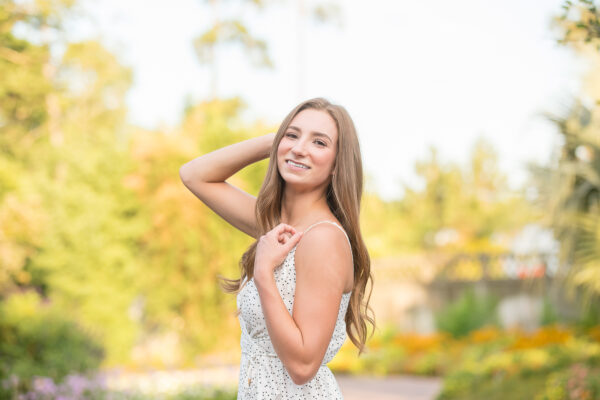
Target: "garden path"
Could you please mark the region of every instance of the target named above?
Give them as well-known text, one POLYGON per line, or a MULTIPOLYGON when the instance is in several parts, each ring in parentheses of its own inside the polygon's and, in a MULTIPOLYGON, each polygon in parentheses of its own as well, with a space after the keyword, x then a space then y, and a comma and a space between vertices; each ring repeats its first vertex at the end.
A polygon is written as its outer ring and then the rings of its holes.
MULTIPOLYGON (((173 392, 198 385, 208 385, 227 388, 235 388, 237 384, 239 365, 224 366, 191 370, 160 370, 140 372, 129 372, 118 369, 106 372, 105 377, 109 388, 115 390, 134 390, 149 394, 157 394, 173 392)), ((442 382, 441 378, 435 378, 415 376, 398 376, 376 377, 341 375, 335 375, 339 384, 345 400, 433 400, 441 390, 442 382)))
POLYGON ((367 377, 345 376, 335 376, 338 382, 345 400, 361 400, 365 399, 374 400, 434 400, 441 389, 442 381, 440 378, 433 378, 410 376, 391 376, 379 378, 367 377))

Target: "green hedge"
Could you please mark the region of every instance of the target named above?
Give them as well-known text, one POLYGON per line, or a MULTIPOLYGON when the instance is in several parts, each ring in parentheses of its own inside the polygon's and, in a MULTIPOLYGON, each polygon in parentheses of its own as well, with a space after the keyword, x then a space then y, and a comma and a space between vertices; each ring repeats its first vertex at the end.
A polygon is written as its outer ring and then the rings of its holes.
POLYGON ((75 322, 64 315, 59 313, 50 306, 42 304, 40 297, 34 292, 28 292, 13 295, 3 300, 0 304, 0 379, 5 379, 15 375, 22 381, 26 382, 35 376, 44 376, 59 381, 69 374, 76 372, 80 373, 97 370, 103 357, 103 351, 98 342, 80 328, 75 322))

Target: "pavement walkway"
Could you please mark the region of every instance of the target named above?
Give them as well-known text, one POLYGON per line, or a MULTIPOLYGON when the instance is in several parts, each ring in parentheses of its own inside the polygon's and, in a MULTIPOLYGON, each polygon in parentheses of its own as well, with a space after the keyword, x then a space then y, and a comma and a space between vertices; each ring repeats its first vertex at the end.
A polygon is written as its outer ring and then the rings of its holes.
MULTIPOLYGON (((107 384, 110 389, 119 390, 135 390, 145 393, 158 394, 176 392, 187 387, 198 385, 207 385, 221 387, 236 388, 238 379, 239 369, 238 365, 190 370, 162 370, 139 372, 127 372, 120 370, 106 371, 107 384)), ((414 376, 394 376, 382 377, 335 375, 336 379, 340 387, 345 400, 434 400, 441 389, 442 379, 414 376)))
POLYGON ((406 376, 398 376, 378 378, 370 377, 342 376, 336 376, 339 385, 345 400, 434 400, 440 391, 442 386, 442 380, 439 378, 433 378, 406 376))

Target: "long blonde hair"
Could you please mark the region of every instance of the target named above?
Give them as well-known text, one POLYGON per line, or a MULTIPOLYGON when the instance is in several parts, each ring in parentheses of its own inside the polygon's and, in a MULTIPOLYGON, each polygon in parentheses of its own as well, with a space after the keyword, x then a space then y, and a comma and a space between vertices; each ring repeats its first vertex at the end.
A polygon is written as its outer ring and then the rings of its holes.
MULTIPOLYGON (((369 253, 361 235, 359 218, 363 184, 363 174, 360 148, 354 124, 347 111, 342 106, 333 104, 322 98, 315 98, 303 102, 293 109, 282 122, 273 141, 267 173, 256 201, 255 213, 258 226, 258 236, 265 234, 281 222, 281 212, 283 193, 285 182, 277 169, 277 150, 280 142, 294 117, 304 109, 313 109, 327 112, 335 121, 338 132, 338 147, 334 169, 334 174, 327 189, 327 202, 331 211, 339 221, 348 235, 351 245, 354 263, 354 285, 345 317, 347 333, 350 339, 359 350, 359 354, 363 351, 367 336, 367 321, 375 328, 375 320, 369 302, 373 287, 369 253), (370 279, 370 289, 367 294, 367 285, 370 279)), ((228 279, 220 276, 222 288, 229 293, 238 293, 243 286, 242 282, 252 279, 257 242, 255 241, 243 255, 240 261, 241 279, 228 279)))

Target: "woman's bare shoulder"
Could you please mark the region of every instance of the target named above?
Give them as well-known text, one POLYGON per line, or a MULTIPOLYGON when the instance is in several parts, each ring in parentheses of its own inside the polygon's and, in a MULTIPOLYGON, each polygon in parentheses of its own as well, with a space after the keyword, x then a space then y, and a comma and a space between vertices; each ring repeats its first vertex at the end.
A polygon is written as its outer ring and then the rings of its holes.
POLYGON ((350 286, 353 274, 352 252, 345 234, 340 228, 330 223, 319 223, 304 233, 297 246, 295 255, 297 275, 308 271, 311 279, 319 279, 324 278, 328 275, 336 278, 340 282, 340 277, 344 277, 341 281, 345 290, 350 286))
POLYGON ((311 249, 315 246, 319 248, 323 246, 330 246, 339 247, 342 249, 349 249, 347 235, 341 224, 335 219, 331 218, 326 220, 322 220, 310 226, 304 230, 302 238, 297 246, 299 247, 311 249), (300 245, 304 242, 304 246, 300 245))

